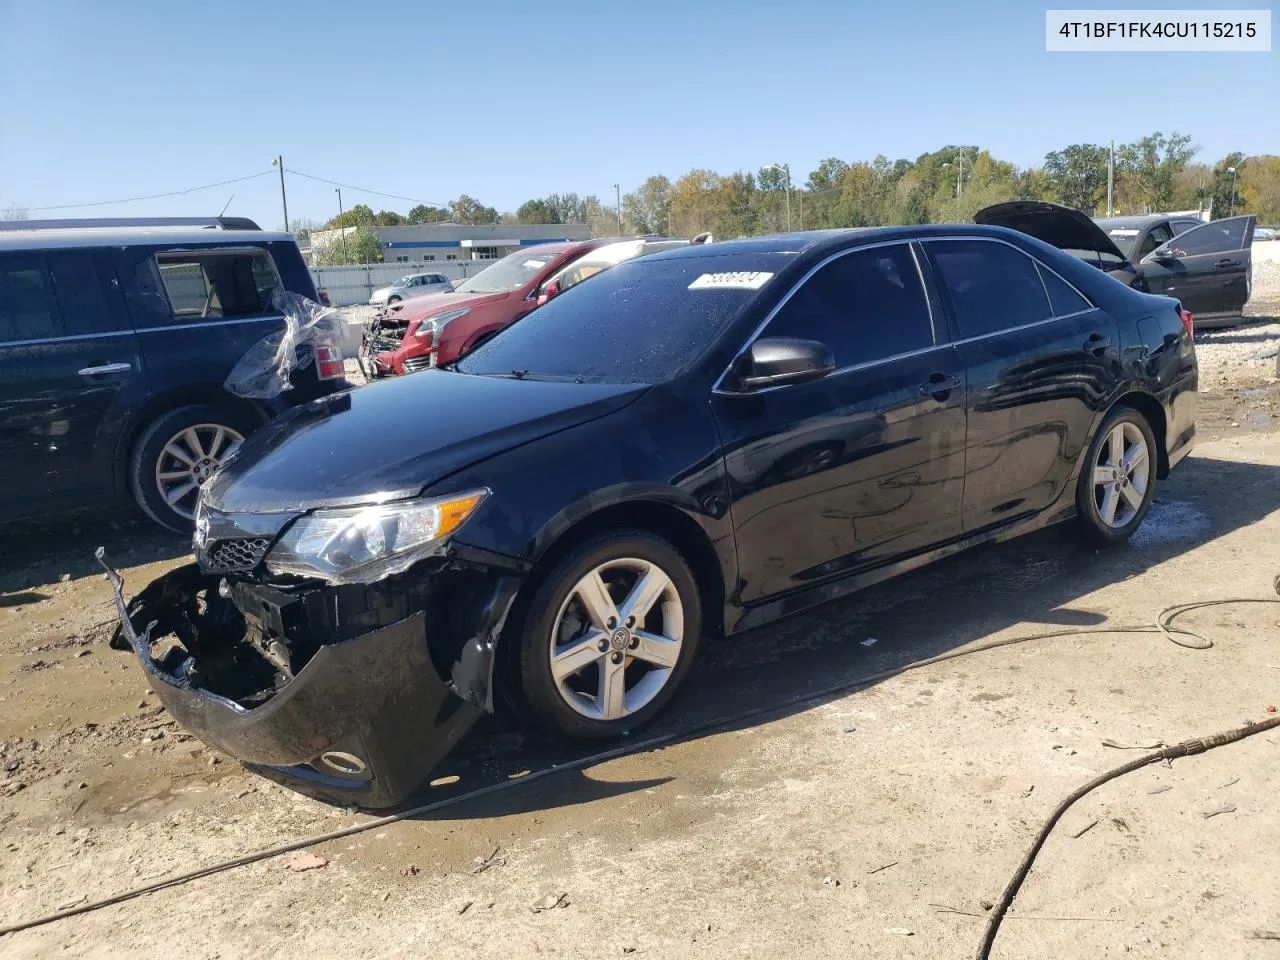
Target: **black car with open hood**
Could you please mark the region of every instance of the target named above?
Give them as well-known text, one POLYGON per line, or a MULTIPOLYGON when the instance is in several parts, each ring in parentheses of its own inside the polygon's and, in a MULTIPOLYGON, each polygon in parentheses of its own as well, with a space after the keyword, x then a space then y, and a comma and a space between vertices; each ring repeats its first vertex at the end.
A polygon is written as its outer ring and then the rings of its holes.
POLYGON ((1080 210, 1044 201, 1017 200, 991 205, 974 215, 975 223, 1000 226, 1026 233, 1092 264, 1119 281, 1140 290, 1178 298, 1201 326, 1229 325, 1239 321, 1251 293, 1251 246, 1256 217, 1249 215, 1204 222, 1191 214, 1156 214, 1131 217, 1092 218, 1080 210))

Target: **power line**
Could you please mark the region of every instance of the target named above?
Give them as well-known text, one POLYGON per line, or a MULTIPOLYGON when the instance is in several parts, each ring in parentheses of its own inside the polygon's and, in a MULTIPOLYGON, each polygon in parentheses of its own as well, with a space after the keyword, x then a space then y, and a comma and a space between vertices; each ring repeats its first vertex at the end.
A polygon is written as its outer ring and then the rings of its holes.
POLYGON ((400 200, 408 202, 441 208, 447 208, 449 204, 382 192, 305 173, 293 168, 287 171, 289 175, 298 176, 333 186, 381 197, 400 200))
POLYGON ((90 207, 95 207, 166 198, 185 195, 204 190, 242 182, 270 175, 275 171, 269 170, 245 176, 170 192, 112 200, 96 201, 84 203, 30 207, 31 211, 48 211, 90 207))

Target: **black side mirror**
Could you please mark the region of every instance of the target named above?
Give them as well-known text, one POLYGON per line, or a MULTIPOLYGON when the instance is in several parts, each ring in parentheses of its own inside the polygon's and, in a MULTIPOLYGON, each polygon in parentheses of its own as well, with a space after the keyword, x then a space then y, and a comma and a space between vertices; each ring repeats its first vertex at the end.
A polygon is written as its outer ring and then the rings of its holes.
POLYGON ((1164 263, 1175 262, 1178 258, 1176 254, 1171 248, 1159 248, 1152 253, 1151 258, 1157 262, 1164 263))
POLYGON ((823 378, 835 369, 834 355, 828 346, 817 341, 788 338, 766 338, 754 342, 749 351, 739 359, 737 385, 741 391, 752 391, 770 387, 804 382, 823 378))

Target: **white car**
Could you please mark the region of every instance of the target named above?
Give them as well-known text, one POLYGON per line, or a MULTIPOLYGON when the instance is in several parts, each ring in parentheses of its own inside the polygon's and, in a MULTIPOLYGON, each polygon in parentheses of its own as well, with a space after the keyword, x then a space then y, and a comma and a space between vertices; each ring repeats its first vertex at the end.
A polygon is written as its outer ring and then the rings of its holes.
POLYGON ((388 286, 374 290, 368 302, 371 305, 382 305, 428 294, 453 292, 453 283, 440 273, 422 273, 401 277, 388 286))

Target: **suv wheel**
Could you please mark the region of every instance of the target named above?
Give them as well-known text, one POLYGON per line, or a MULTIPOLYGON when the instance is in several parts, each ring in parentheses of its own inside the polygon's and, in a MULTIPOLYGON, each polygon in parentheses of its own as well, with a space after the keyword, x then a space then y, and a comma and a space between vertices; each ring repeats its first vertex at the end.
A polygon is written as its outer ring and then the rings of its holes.
POLYGON ((1123 406, 1113 410, 1100 427, 1090 447, 1079 478, 1077 492, 1077 508, 1082 530, 1089 539, 1102 544, 1116 544, 1126 542, 1139 527, 1150 507, 1156 486, 1157 451, 1153 432, 1145 417, 1135 409, 1123 406))
POLYGON ((155 522, 181 533, 192 531, 194 510, 200 488, 239 446, 255 426, 246 417, 212 405, 192 405, 171 410, 154 421, 140 435, 134 447, 130 476, 134 496, 141 509, 155 522))
POLYGON ((587 541, 563 559, 541 584, 533 598, 522 629, 520 656, 521 689, 536 722, 549 730, 580 740, 604 740, 624 734, 652 719, 674 695, 691 666, 701 629, 700 600, 692 570, 673 546, 658 537, 639 531, 623 531, 587 541))

